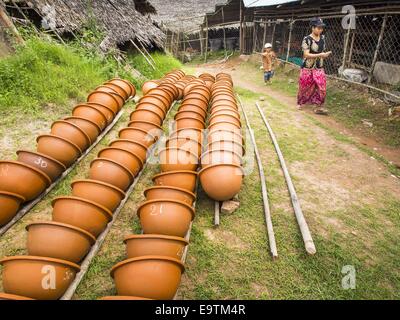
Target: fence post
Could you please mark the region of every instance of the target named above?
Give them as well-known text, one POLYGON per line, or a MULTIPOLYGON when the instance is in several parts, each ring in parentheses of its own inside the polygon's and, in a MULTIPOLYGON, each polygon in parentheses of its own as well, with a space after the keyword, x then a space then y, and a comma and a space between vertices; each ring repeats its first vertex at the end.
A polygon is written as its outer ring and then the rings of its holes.
POLYGON ((267 24, 267 23, 265 18, 264 24, 263 39, 262 47, 264 46, 266 42, 266 38, 267 24))
POLYGON ((207 60, 208 46, 208 44, 209 31, 208 28, 208 20, 207 15, 205 16, 206 22, 206 31, 205 48, 205 54, 204 61, 206 64, 207 60))
POLYGON ((288 62, 290 55, 291 43, 292 33, 293 25, 295 21, 292 18, 289 23, 289 30, 288 43, 286 59, 286 62, 288 62))
POLYGON ((273 25, 273 27, 271 39, 271 43, 274 47, 275 36, 276 26, 276 19, 273 25))
POLYGON ((387 23, 387 16, 388 18, 387 12, 384 16, 381 29, 379 36, 377 45, 375 50, 373 59, 369 73, 368 82, 368 84, 370 84, 372 80, 373 72, 374 71, 378 56, 379 52, 382 42, 383 38, 387 23))
POLYGON ((256 33, 256 23, 257 22, 253 21, 253 43, 252 50, 251 54, 252 53, 256 51, 256 44, 257 40, 256 33))
POLYGON ((349 40, 350 38, 351 28, 349 25, 348 30, 345 38, 345 42, 343 51, 342 68, 342 72, 343 72, 346 66, 346 60, 348 48, 349 40))
POLYGON ((240 18, 240 25, 239 34, 239 38, 240 54, 244 53, 243 52, 243 13, 242 4, 242 0, 239 0, 240 6, 240 12, 239 10, 240 18))
POLYGON ((0 7, 0 26, 1 24, 5 27, 9 29, 14 36, 16 40, 16 42, 20 44, 24 44, 24 41, 20 34, 5 10, 4 8, 4 11, 1 5, 0 7))
POLYGON ((203 25, 201 25, 199 33, 200 48, 201 52, 201 56, 203 56, 204 52, 203 51, 203 25))
POLYGON ((224 7, 222 7, 221 11, 222 15, 223 29, 223 33, 224 49, 225 55, 224 55, 226 59, 227 54, 226 45, 226 35, 225 26, 224 11, 224 7))

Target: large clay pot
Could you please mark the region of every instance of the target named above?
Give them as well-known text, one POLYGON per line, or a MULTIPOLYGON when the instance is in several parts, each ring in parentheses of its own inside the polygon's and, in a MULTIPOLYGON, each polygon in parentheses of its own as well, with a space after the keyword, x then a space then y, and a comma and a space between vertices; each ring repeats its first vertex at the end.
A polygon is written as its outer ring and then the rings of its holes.
POLYGON ((202 147, 201 143, 196 140, 191 139, 187 138, 171 138, 173 139, 168 139, 166 142, 166 147, 169 148, 173 147, 174 148, 178 148, 184 150, 189 151, 199 156, 200 156, 202 148, 202 147))
POLYGON ((52 201, 53 211, 53 221, 72 225, 85 230, 96 237, 103 231, 112 218, 112 212, 105 207, 92 201, 77 197, 59 197, 52 201))
POLYGON ((128 93, 130 97, 134 97, 136 94, 136 90, 134 86, 128 81, 124 79, 116 78, 115 78, 107 82, 115 84, 117 85, 124 89, 128 93))
POLYGON ((203 139, 203 133, 201 129, 195 128, 185 128, 174 131, 170 135, 170 139, 177 138, 186 138, 198 141, 201 143, 202 143, 203 139))
POLYGON ((105 82, 103 85, 108 87, 112 89, 117 93, 124 98, 125 102, 129 97, 130 92, 130 88, 129 87, 128 91, 124 88, 117 84, 112 82, 105 82))
POLYGON ((216 164, 222 163, 229 164, 241 165, 242 163, 242 156, 239 154, 231 151, 221 150, 211 150, 213 151, 208 151, 201 155, 201 164, 203 168, 211 165, 216 164))
MULTIPOLYGON (((110 300, 108 301, 114 300, 118 301, 131 300, 153 300, 151 299, 139 297, 127 296, 106 296, 99 299, 100 300, 110 300)), ((1 299, 1 294, 0 297, 1 299)))
POLYGON ((241 122, 236 116, 226 113, 222 113, 218 114, 213 114, 209 120, 209 122, 210 126, 215 123, 225 121, 235 123, 238 128, 242 127, 241 126, 241 122))
POLYGON ((115 265, 111 271, 111 275, 114 279, 116 288, 118 295, 127 296, 138 296, 146 298, 162 300, 168 300, 173 299, 180 283, 181 275, 184 271, 184 266, 179 260, 163 256, 147 256, 135 258, 127 259, 115 265))
POLYGON ((117 100, 120 108, 124 105, 125 101, 125 100, 124 96, 119 94, 115 89, 109 86, 103 85, 101 85, 97 87, 96 86, 95 91, 97 91, 106 92, 112 94, 117 100))
POLYGON ((14 295, 12 294, 0 293, 0 300, 16 300, 14 301, 23 300, 34 300, 34 299, 22 296, 14 295))
POLYGON ((151 80, 149 81, 144 82, 143 86, 142 87, 142 91, 143 95, 146 95, 151 89, 156 88, 160 85, 156 82, 158 81, 151 80))
POLYGON ((162 124, 163 120, 163 117, 162 117, 157 113, 151 110, 143 109, 137 109, 131 113, 130 118, 131 121, 142 121, 154 123, 158 125, 158 126, 162 124))
POLYGON ((213 109, 212 114, 212 116, 214 116, 222 114, 227 114, 233 116, 238 119, 240 120, 240 115, 238 111, 234 109, 229 107, 220 106, 213 109))
POLYGON ((182 106, 184 104, 194 105, 206 111, 208 108, 208 103, 205 103, 204 101, 196 99, 197 98, 187 98, 185 97, 182 102, 182 106))
POLYGON ((135 121, 135 120, 129 122, 128 127, 137 128, 142 129, 149 133, 153 136, 157 138, 157 139, 160 138, 163 132, 163 130, 161 126, 156 123, 148 121, 135 121))
POLYGON ((0 226, 2 226, 8 223, 15 215, 18 211, 20 206, 24 201, 25 203, 25 198, 17 194, 9 192, 4 191, 0 191, 0 226))
POLYGON ((244 173, 243 174, 243 169, 239 166, 231 164, 218 164, 210 166, 203 169, 199 172, 200 181, 204 190, 209 197, 217 201, 224 201, 232 199, 235 195, 239 193, 241 186, 244 173))
POLYGON ((126 139, 134 141, 146 146, 147 148, 151 146, 156 141, 156 137, 153 136, 144 130, 137 128, 125 128, 119 131, 119 138, 124 139, 126 139))
POLYGON ((242 144, 235 142, 231 140, 219 140, 221 141, 216 141, 212 143, 210 143, 206 146, 206 150, 211 151, 220 150, 233 152, 239 155, 243 155, 245 154, 245 150, 242 144))
POLYGON ((126 237, 124 241, 126 245, 127 258, 135 258, 143 256, 155 255, 160 256, 165 256, 181 260, 184 250, 188 242, 186 239, 178 237, 169 236, 153 234, 143 234, 139 235, 131 235, 126 237))
POLYGON ((196 198, 195 194, 185 189, 168 186, 155 186, 145 189, 144 194, 147 200, 168 199, 175 200, 187 203, 188 205, 192 205, 196 198))
POLYGON ((198 165, 198 155, 189 151, 178 148, 167 148, 160 151, 159 154, 160 161, 160 165, 162 172, 170 171, 183 170, 195 171, 198 165))
POLYGON ((16 161, 0 161, 0 190, 17 194, 23 197, 27 202, 35 198, 43 192, 51 183, 51 179, 46 174, 32 166, 16 161))
POLYGON ((139 172, 143 165, 143 163, 139 156, 129 151, 122 149, 114 147, 103 148, 98 154, 98 157, 108 159, 115 161, 130 170, 131 174, 135 176, 139 172))
POLYGON ((68 140, 64 138, 53 135, 42 135, 37 138, 37 152, 45 154, 63 163, 67 168, 75 162, 82 153, 81 149, 75 144, 68 140))
POLYGON ((108 145, 111 147, 115 147, 130 151, 131 152, 137 155, 142 161, 144 163, 147 157, 147 147, 144 145, 140 143, 125 139, 118 139, 113 141, 108 145))
POLYGON ((120 103, 115 96, 114 97, 111 93, 98 91, 95 91, 88 95, 87 102, 91 102, 100 104, 108 107, 112 109, 115 114, 119 111, 120 107, 120 103))
POLYGON ((68 140, 75 144, 82 150, 86 150, 92 143, 88 135, 80 128, 76 125, 69 122, 63 120, 59 120, 54 122, 51 127, 51 134, 68 140))
POLYGON ((197 171, 178 170, 180 171, 171 171, 162 173, 155 175, 152 179, 153 183, 158 186, 168 186, 181 188, 192 192, 195 190, 197 175, 197 171))
POLYGON ((194 111, 178 111, 175 116, 174 119, 177 120, 181 118, 194 118, 204 123, 205 119, 202 113, 194 111))
POLYGON ((196 99, 203 102, 207 105, 208 105, 209 101, 208 97, 203 94, 203 92, 199 92, 191 91, 185 96, 185 100, 190 99, 196 99))
POLYGON ((205 119, 207 115, 207 111, 195 105, 187 104, 183 104, 179 107, 179 111, 177 112, 193 112, 201 114, 203 119, 205 119))
POLYGON ((73 117, 74 116, 79 117, 90 120, 96 123, 101 129, 105 128, 108 122, 107 116, 101 110, 102 108, 98 106, 96 107, 92 105, 86 104, 80 104, 76 106, 75 106, 72 112, 73 117))
POLYGON ((159 87, 157 88, 151 89, 148 93, 147 97, 148 96, 156 96, 161 98, 162 99, 166 99, 163 101, 167 103, 167 108, 172 103, 174 99, 173 94, 172 94, 166 90, 159 87))
POLYGON ((214 109, 221 106, 228 107, 229 107, 235 110, 238 110, 237 104, 236 103, 229 100, 217 100, 219 101, 214 101, 211 106, 211 113, 212 113, 214 109))
POLYGON ((115 161, 103 158, 99 158, 92 161, 90 168, 89 175, 89 179, 98 180, 115 186, 122 190, 126 190, 130 186, 134 180, 134 177, 128 168, 127 168, 115 161))
POLYGON ((144 234, 158 234, 182 237, 185 237, 189 229, 190 224, 194 217, 194 212, 193 207, 184 202, 166 199, 159 199, 155 200, 150 200, 142 203, 138 209, 137 213, 140 219, 142 228, 144 234))
POLYGON ((66 169, 65 165, 59 161, 48 156, 44 154, 28 151, 21 150, 17 151, 18 161, 29 165, 38 169, 44 173, 54 182, 66 169))
POLYGON ((40 300, 57 300, 62 296, 75 278, 76 273, 80 271, 80 267, 76 264, 68 261, 57 259, 44 257, 30 256, 15 256, 3 258, 0 262, 3 266, 3 288, 6 293, 27 297, 40 300))
POLYGON ((153 105, 158 107, 163 110, 164 114, 165 114, 167 110, 168 110, 170 105, 169 101, 165 98, 157 95, 146 95, 140 99, 138 105, 136 106, 143 105, 153 105))
POLYGON ((223 130, 236 130, 241 128, 236 122, 228 121, 218 121, 209 125, 208 129, 211 131, 212 130, 218 129, 223 130))
POLYGON ((76 180, 71 183, 72 189, 72 196, 78 197, 92 201, 97 203, 107 208, 112 212, 118 207, 120 203, 125 197, 125 193, 120 189, 110 184, 95 180, 86 179, 84 180, 76 180))
POLYGON ((90 120, 84 118, 78 117, 68 117, 63 120, 67 121, 76 125, 84 131, 89 137, 92 142, 96 141, 97 138, 100 134, 102 130, 100 126, 96 123, 90 120))
POLYGON ((107 120, 107 124, 110 124, 113 120, 116 114, 113 109, 107 106, 96 103, 89 103, 89 102, 85 105, 91 106, 99 111, 105 116, 107 120))
MULTIPOLYGON (((149 103, 143 103, 145 102, 137 104, 135 111, 131 113, 130 120, 147 120, 145 119, 136 119, 132 118, 133 113, 140 110, 143 111, 150 111, 155 113, 159 116, 160 120, 156 120, 161 122, 159 123, 160 125, 165 117, 166 113, 166 112, 163 108, 155 104, 149 103)), ((146 121, 150 121, 153 119, 149 119, 146 121)))
POLYGON ((220 130, 216 129, 218 130, 210 130, 208 134, 208 142, 211 143, 218 141, 226 140, 227 141, 233 141, 240 144, 244 145, 244 140, 241 134, 241 130, 239 129, 233 130, 235 131, 229 130, 220 130))
POLYGON ((198 119, 194 117, 178 117, 175 122, 175 130, 183 129, 187 128, 191 128, 204 129, 205 127, 205 123, 201 120, 198 119))
POLYGON ((28 254, 35 256, 49 257, 59 259, 70 261, 76 263, 80 262, 88 252, 96 240, 94 236, 88 232, 72 225, 48 221, 44 222, 37 222, 29 224, 26 228, 28 232, 27 246, 28 254))
POLYGON ((173 84, 165 83, 160 86, 160 88, 171 92, 173 95, 173 100, 177 100, 178 99, 180 94, 178 88, 173 84))

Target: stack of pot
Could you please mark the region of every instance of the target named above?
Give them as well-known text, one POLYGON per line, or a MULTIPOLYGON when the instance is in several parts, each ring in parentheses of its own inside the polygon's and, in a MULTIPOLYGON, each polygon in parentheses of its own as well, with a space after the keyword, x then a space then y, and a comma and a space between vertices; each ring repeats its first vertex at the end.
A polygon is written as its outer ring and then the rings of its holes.
POLYGON ((219 201, 231 200, 240 190, 243 178, 242 159, 244 153, 243 140, 241 133, 241 122, 237 102, 234 95, 232 79, 229 74, 221 73, 216 76, 216 82, 212 86, 211 93, 211 111, 208 128, 207 143, 205 150, 201 157, 201 163, 202 169, 199 173, 200 181, 204 190, 210 198, 219 201))
POLYGON ((79 180, 72 182, 72 196, 57 197, 52 203, 53 207, 53 221, 37 222, 27 225, 28 235, 27 247, 29 256, 8 257, 0 261, 3 266, 3 288, 7 294, 39 299, 59 299, 66 291, 80 269, 79 264, 111 220, 114 212, 125 196, 125 192, 133 182, 135 177, 141 169, 147 157, 147 150, 157 139, 160 134, 161 125, 166 113, 179 93, 170 86, 160 85, 156 91, 148 93, 139 102, 136 109, 131 115, 131 121, 128 128, 122 129, 119 133, 119 139, 111 142, 109 146, 100 151, 97 158, 90 164, 89 179, 79 180), (46 270, 49 274, 53 282, 46 282, 46 270), (155 114, 158 116, 151 122, 147 121, 155 114))
POLYGON ((159 152, 161 173, 153 177, 154 186, 147 189, 144 193, 146 201, 139 206, 137 213, 141 223, 143 234, 139 235, 131 235, 125 238, 127 259, 114 266, 111 271, 111 275, 114 279, 117 291, 119 296, 102 298, 106 300, 135 299, 172 299, 177 291, 184 268, 182 261, 182 255, 188 242, 185 238, 195 214, 193 204, 196 198, 194 193, 197 176, 198 161, 202 148, 202 131, 205 127, 205 122, 210 94, 209 90, 203 81, 196 79, 195 84, 187 93, 176 115, 175 130, 166 141, 166 148, 159 152))
POLYGON ((84 150, 88 148, 97 138, 104 128, 110 123, 129 97, 134 96, 136 92, 134 87, 129 81, 121 79, 112 79, 95 89, 88 97, 88 102, 75 106, 71 116, 53 123, 49 134, 42 135, 37 138, 37 152, 22 150, 17 151, 18 161, 0 161, 0 226, 5 225, 14 217, 22 203, 35 199, 70 166, 80 157, 84 150))

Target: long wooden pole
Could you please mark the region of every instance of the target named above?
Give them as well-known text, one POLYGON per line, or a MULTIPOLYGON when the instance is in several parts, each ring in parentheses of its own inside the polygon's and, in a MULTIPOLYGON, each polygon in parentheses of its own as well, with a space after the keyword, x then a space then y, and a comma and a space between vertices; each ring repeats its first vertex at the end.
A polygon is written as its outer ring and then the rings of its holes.
POLYGON ((8 29, 9 29, 14 36, 18 44, 24 44, 24 40, 23 39, 19 33, 17 29, 8 15, 1 5, 0 6, 0 24, 1 24, 8 29))
POLYGON ((284 159, 277 140, 275 135, 270 125, 258 103, 256 101, 256 106, 267 128, 280 162, 282 170, 284 174, 291 198, 292 203, 296 218, 302 235, 305 246, 306 252, 311 255, 315 255, 316 251, 315 245, 313 240, 307 223, 303 214, 297 194, 284 159))
POLYGON ((205 64, 207 62, 208 48, 208 41, 209 35, 208 20, 207 15, 205 16, 206 22, 206 31, 205 48, 205 55, 204 60, 205 64))
POLYGON ((368 80, 368 84, 370 84, 372 80, 373 74, 378 57, 379 51, 380 50, 386 28, 388 15, 386 13, 383 19, 381 30, 379 36, 378 41, 374 54, 373 59, 370 70, 368 80))
POLYGON ((239 36, 239 40, 240 52, 242 55, 243 51, 243 13, 242 4, 242 0, 239 0, 240 6, 240 12, 239 10, 240 18, 240 23, 239 36))
POLYGON ((264 25, 263 38, 263 42, 261 47, 262 49, 265 44, 266 42, 266 35, 267 27, 267 23, 265 20, 264 25))
POLYGON ((292 33, 294 21, 292 19, 289 23, 289 29, 288 44, 287 49, 286 62, 288 62, 289 61, 291 45, 292 33))

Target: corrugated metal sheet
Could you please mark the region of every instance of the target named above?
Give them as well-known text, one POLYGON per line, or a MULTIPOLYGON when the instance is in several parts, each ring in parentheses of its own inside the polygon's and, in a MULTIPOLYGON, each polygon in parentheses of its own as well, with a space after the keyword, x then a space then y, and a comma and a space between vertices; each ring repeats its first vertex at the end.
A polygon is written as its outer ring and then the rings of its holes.
POLYGON ((283 4, 293 2, 300 2, 296 0, 243 0, 244 3, 246 7, 258 7, 276 5, 283 4))

